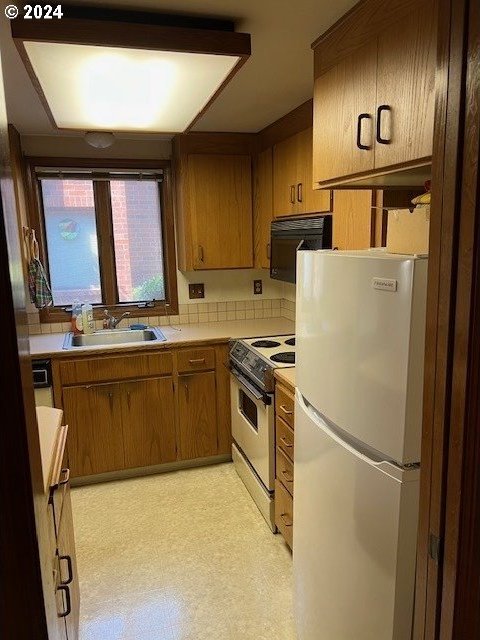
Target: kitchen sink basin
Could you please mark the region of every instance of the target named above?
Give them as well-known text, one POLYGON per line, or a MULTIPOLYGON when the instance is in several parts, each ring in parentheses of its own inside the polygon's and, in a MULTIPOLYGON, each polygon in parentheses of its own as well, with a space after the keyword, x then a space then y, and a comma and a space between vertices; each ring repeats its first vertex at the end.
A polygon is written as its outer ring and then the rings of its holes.
POLYGON ((140 330, 131 330, 127 329, 117 330, 105 330, 99 331, 89 334, 74 335, 73 333, 67 333, 64 341, 63 348, 68 350, 83 347, 103 346, 160 341, 164 341, 167 339, 157 327, 140 330))

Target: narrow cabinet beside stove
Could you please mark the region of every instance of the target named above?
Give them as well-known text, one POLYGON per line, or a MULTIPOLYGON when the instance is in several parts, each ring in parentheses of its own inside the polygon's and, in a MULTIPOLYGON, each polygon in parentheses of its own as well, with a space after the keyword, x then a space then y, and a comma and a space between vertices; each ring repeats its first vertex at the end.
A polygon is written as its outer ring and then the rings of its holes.
POLYGON ((275 436, 276 452, 275 459, 276 463, 275 492, 275 524, 288 546, 292 549, 293 541, 294 454, 294 388, 282 374, 280 369, 280 373, 275 372, 275 436))

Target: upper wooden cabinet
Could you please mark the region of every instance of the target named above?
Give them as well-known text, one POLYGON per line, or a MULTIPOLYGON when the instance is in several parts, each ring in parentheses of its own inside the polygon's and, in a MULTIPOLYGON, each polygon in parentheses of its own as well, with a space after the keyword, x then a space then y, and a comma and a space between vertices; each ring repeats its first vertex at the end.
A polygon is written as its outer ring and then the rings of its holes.
POLYGON ((331 211, 331 206, 330 192, 326 191, 313 191, 312 170, 312 128, 308 128, 275 144, 273 154, 273 209, 275 217, 298 215, 309 213, 331 211))
POLYGON ((254 193, 253 204, 254 226, 254 265, 256 269, 263 268, 268 269, 270 266, 270 227, 273 216, 273 149, 270 147, 258 154, 254 162, 254 193))
POLYGON ((188 134, 175 137, 174 142, 178 259, 179 268, 183 271, 253 267, 252 192, 252 159, 253 137, 248 134, 188 134))
POLYGON ((360 4, 315 43, 314 123, 313 146, 313 182, 322 187, 348 184, 352 177, 390 173, 394 176, 396 170, 428 165, 432 151, 435 90, 436 29, 436 0, 392 0, 387 6, 380 0, 368 0, 360 4))

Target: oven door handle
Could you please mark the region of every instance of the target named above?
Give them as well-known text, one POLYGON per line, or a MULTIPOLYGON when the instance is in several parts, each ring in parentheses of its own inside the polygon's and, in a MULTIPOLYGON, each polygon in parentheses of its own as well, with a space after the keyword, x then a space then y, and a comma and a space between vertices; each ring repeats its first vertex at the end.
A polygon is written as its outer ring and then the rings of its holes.
POLYGON ((263 394, 252 385, 245 376, 235 370, 230 369, 231 373, 236 379, 240 385, 244 387, 252 396, 258 400, 260 400, 266 405, 271 405, 271 397, 267 394, 263 394))

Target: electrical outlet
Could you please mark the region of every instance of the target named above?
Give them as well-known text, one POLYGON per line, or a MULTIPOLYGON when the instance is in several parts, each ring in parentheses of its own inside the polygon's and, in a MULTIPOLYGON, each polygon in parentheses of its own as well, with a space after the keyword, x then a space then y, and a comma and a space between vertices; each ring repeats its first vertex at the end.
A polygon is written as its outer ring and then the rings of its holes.
POLYGON ((205 297, 204 288, 204 283, 192 283, 194 284, 189 284, 189 299, 201 299, 205 297))
POLYGON ((263 287, 262 286, 262 280, 258 279, 260 280, 255 280, 253 281, 254 287, 254 294, 262 294, 263 287))

